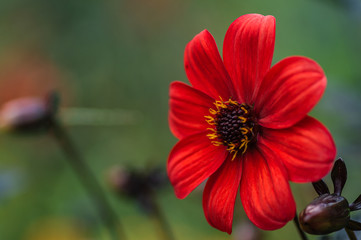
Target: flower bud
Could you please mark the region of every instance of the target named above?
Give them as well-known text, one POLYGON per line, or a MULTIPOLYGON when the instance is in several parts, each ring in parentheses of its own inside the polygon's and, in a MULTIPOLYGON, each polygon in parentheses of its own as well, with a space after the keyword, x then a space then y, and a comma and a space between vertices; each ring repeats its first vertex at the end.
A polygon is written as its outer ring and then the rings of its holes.
POLYGON ((141 210, 147 213, 153 213, 158 210, 154 202, 154 194, 164 186, 167 180, 165 173, 161 168, 155 167, 145 170, 127 169, 123 167, 119 166, 113 166, 108 173, 108 182, 111 187, 119 196, 123 196, 133 200, 139 204, 141 210))
POLYGON ((5 130, 16 131, 37 130, 46 126, 47 126, 51 115, 47 101, 39 98, 32 98, 21 98, 13 100, 8 102, 3 105, 0 111, 0 129, 5 130))
POLYGON ((126 191, 127 187, 130 183, 131 178, 130 174, 131 175, 127 170, 122 167, 118 166, 113 166, 109 171, 107 175, 108 181, 108 183, 113 190, 118 193, 123 193, 126 191))
POLYGON ((347 226, 350 219, 350 210, 348 202, 344 197, 333 194, 323 194, 314 200, 300 213, 299 218, 300 225, 303 230, 308 233, 312 234, 321 235, 328 234, 332 232, 337 231, 347 226))

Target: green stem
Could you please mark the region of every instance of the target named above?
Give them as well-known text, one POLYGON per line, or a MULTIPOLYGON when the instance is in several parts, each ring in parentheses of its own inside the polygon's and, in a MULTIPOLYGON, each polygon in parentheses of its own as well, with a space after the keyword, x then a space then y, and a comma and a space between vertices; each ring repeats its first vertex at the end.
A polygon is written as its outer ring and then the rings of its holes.
POLYGON ((308 240, 307 236, 306 235, 302 230, 300 227, 298 219, 297 212, 293 220, 295 224, 299 234, 302 240, 308 240))
POLYGON ((154 195, 152 194, 150 194, 151 201, 152 207, 152 214, 154 218, 155 218, 159 226, 159 228, 161 231, 162 238, 165 240, 174 240, 174 237, 171 229, 170 226, 166 220, 166 219, 161 210, 154 195))
POLYGON ((356 236, 354 232, 354 231, 351 230, 346 227, 345 230, 350 240, 357 240, 356 236))
POLYGON ((114 240, 125 240, 126 238, 114 210, 111 207, 101 186, 94 175, 91 170, 86 163, 83 158, 77 150, 74 144, 64 128, 61 125, 61 124, 54 119, 52 119, 51 124, 51 132, 64 152, 67 156, 67 160, 69 164, 72 168, 87 192, 91 198, 98 212, 99 216, 108 230, 114 240))

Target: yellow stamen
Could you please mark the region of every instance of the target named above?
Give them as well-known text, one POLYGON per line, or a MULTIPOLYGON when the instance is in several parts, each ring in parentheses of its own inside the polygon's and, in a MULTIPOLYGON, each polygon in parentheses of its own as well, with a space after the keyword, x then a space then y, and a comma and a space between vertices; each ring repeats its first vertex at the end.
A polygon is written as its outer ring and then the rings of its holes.
POLYGON ((211 133, 213 134, 207 134, 207 137, 212 140, 218 138, 218 135, 215 133, 211 133))
POLYGON ((242 153, 243 155, 246 151, 248 146, 248 143, 251 141, 249 141, 247 136, 246 135, 244 136, 245 138, 241 140, 242 144, 240 145, 239 149, 243 148, 244 149, 242 153))
POLYGON ((246 128, 242 128, 240 129, 242 134, 244 134, 244 135, 248 133, 250 131, 246 128))
POLYGON ((216 115, 218 112, 215 110, 211 108, 210 107, 209 111, 212 115, 216 115))
MULTIPOLYGON (((206 128, 211 132, 206 135, 210 140, 212 144, 216 146, 226 146, 230 154, 233 155, 231 159, 233 161, 239 153, 244 154, 248 148, 248 144, 253 140, 254 135, 252 121, 248 117, 249 113, 249 109, 247 109, 247 105, 241 104, 231 99, 224 101, 220 96, 218 100, 214 101, 215 108, 209 108, 210 115, 204 116, 206 122, 210 125, 215 126, 211 128, 206 128), (221 121, 225 121, 219 119, 228 119, 227 114, 231 114, 235 110, 240 110, 244 111, 237 116, 239 120, 238 120, 235 126, 230 126, 236 128, 233 130, 239 130, 240 132, 239 137, 232 132, 228 133, 224 133, 229 128, 224 128, 224 124, 220 125, 221 121), (226 109, 230 108, 231 110, 226 109)), ((235 123, 226 123, 227 124, 233 124, 235 123)))
POLYGON ((246 151, 247 150, 249 141, 247 141, 246 143, 245 141, 244 150, 242 152, 243 155, 246 151))
POLYGON ((248 111, 245 107, 241 106, 241 108, 244 112, 246 115, 248 112, 248 111))
POLYGON ((233 161, 238 153, 238 149, 237 151, 233 151, 233 152, 231 150, 231 155, 233 153, 233 155, 231 161, 233 161))
POLYGON ((243 122, 241 123, 246 123, 247 119, 244 117, 240 116, 238 118, 243 122))
POLYGON ((239 106, 239 103, 230 99, 229 98, 228 103, 239 106))
POLYGON ((204 116, 206 120, 207 123, 211 125, 216 125, 215 119, 213 117, 209 116, 204 116))
POLYGON ((211 143, 216 146, 220 146, 224 144, 223 143, 219 141, 212 141, 211 143))
POLYGON ((214 102, 214 104, 219 112, 220 108, 227 108, 227 105, 222 101, 217 100, 217 101, 214 102))
POLYGON ((233 152, 231 151, 235 151, 234 148, 235 150, 236 146, 234 143, 229 143, 228 146, 227 150, 233 152))

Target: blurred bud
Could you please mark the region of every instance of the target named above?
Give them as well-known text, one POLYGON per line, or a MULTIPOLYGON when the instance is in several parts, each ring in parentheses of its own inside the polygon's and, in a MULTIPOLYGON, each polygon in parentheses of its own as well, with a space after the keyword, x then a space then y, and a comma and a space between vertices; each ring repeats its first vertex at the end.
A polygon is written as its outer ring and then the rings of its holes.
POLYGON ((121 196, 123 196, 135 200, 139 205, 142 210, 148 213, 152 212, 154 206, 152 198, 154 193, 167 183, 166 173, 159 168, 152 168, 144 171, 131 169, 129 170, 119 166, 115 166, 110 169, 108 176, 108 180, 109 184, 114 191, 121 196))
POLYGON ((49 119, 47 105, 43 100, 36 98, 21 98, 14 100, 5 103, 0 111, 0 129, 7 130, 12 130, 19 131, 37 128, 44 125, 49 119))
POLYGON ((30 132, 40 130, 46 130, 50 126, 52 118, 55 113, 57 109, 57 104, 56 100, 58 99, 57 94, 53 93, 55 94, 50 94, 48 98, 44 99, 39 98, 35 97, 20 98, 9 101, 3 105, 0 111, 0 130, 20 132, 30 132))
POLYGON ((323 194, 314 200, 300 213, 299 218, 300 225, 303 230, 308 233, 321 235, 324 234, 328 234, 332 232, 337 231, 347 226, 350 220, 350 210, 348 202, 344 197, 333 194, 323 194))
POLYGON ((108 182, 110 186, 115 192, 119 193, 123 193, 129 184, 130 178, 130 173, 124 169, 125 168, 119 166, 115 166, 110 169, 107 178, 108 178, 108 182))

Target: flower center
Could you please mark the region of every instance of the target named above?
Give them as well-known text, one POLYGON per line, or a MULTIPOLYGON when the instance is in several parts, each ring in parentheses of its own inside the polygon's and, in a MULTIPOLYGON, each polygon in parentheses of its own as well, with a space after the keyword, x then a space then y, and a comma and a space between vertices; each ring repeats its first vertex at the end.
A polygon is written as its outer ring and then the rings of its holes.
POLYGON ((245 153, 249 144, 257 139, 255 137, 257 134, 257 127, 253 113, 253 108, 246 104, 240 104, 236 101, 230 99, 226 101, 221 100, 214 101, 215 109, 211 108, 209 109, 210 115, 205 117, 208 124, 213 127, 206 129, 212 132, 207 135, 213 145, 218 146, 222 145, 227 146, 227 150, 233 155, 232 161, 240 151, 241 155, 245 153))

